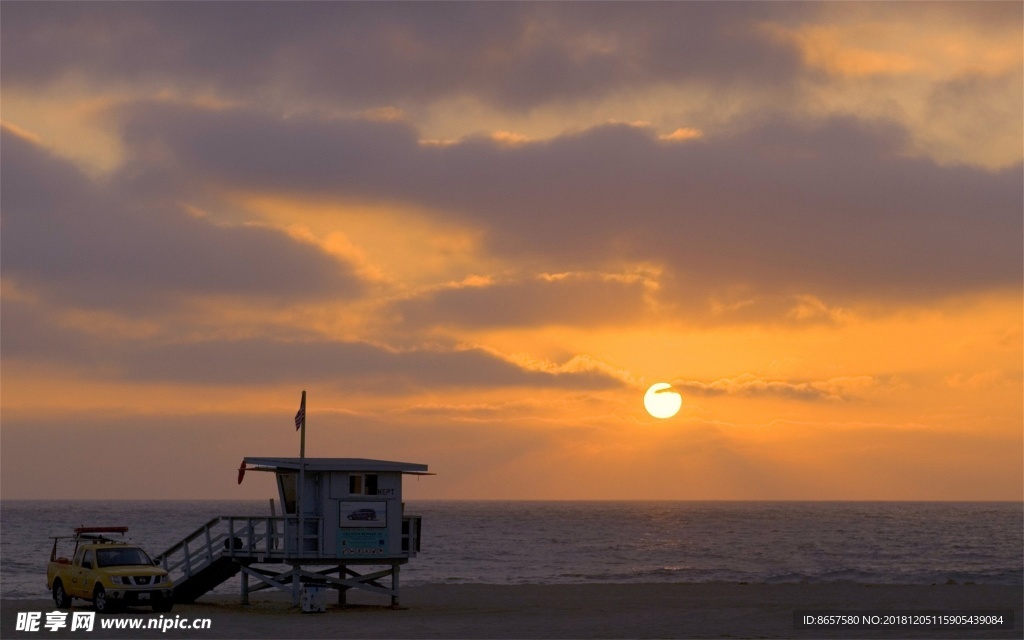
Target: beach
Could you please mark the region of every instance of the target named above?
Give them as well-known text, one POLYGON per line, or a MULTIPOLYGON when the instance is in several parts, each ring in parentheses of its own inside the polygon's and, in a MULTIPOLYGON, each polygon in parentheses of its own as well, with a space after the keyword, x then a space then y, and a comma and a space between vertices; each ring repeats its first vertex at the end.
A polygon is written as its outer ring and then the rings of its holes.
MULTIPOLYGON (((403 588, 399 610, 388 608, 386 599, 371 594, 350 592, 346 608, 332 604, 326 613, 306 614, 291 606, 283 593, 255 593, 249 606, 240 605, 237 597, 209 596, 189 605, 177 605, 164 619, 190 620, 209 618, 209 629, 102 630, 98 621, 93 631, 63 629, 16 632, 17 613, 54 611, 52 600, 2 600, 2 638, 37 637, 127 638, 132 637, 198 638, 823 638, 1021 638, 1023 586, 958 584, 916 585, 871 585, 848 582, 825 583, 749 584, 720 582, 714 583, 526 585, 428 585, 403 588), (1014 629, 949 629, 892 627, 883 629, 794 629, 794 611, 950 611, 1013 610, 1014 629)), ((140 608, 107 617, 158 620, 161 616, 140 608)), ((77 601, 73 611, 92 611, 87 602, 77 601)))

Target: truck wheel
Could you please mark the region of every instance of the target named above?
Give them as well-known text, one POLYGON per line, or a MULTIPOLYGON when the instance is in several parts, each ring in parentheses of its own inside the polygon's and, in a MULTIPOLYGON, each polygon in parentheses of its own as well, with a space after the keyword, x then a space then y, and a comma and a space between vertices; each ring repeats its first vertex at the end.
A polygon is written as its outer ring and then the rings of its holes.
POLYGON ((99 613, 109 613, 112 609, 112 603, 108 601, 106 595, 104 587, 101 585, 96 585, 93 597, 93 602, 95 610, 99 613))
POLYGON ((66 591, 65 591, 62 583, 59 579, 54 582, 52 593, 53 599, 57 608, 70 608, 72 603, 71 597, 67 595, 66 591))

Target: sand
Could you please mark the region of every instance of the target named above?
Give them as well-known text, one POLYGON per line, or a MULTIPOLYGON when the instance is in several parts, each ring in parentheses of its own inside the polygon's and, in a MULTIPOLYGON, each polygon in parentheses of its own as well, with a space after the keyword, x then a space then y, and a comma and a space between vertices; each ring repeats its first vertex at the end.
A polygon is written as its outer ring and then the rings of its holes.
MULTIPOLYGON (((249 606, 238 605, 238 598, 208 596, 191 605, 178 605, 164 619, 210 618, 210 630, 118 630, 68 631, 16 632, 17 613, 55 610, 50 600, 3 600, 0 633, 3 638, 131 638, 135 637, 190 638, 830 638, 1021 638, 1023 587, 984 585, 863 585, 851 583, 787 584, 662 584, 522 585, 444 585, 404 587, 398 611, 385 606, 387 599, 365 593, 351 593, 348 607, 331 606, 325 614, 304 614, 276 593, 255 593, 249 606), (1013 630, 857 629, 794 629, 793 610, 828 610, 1013 610, 1013 630)), ((116 618, 159 619, 160 615, 141 608, 110 616, 116 618)), ((75 611, 91 611, 87 603, 76 601, 75 611)))

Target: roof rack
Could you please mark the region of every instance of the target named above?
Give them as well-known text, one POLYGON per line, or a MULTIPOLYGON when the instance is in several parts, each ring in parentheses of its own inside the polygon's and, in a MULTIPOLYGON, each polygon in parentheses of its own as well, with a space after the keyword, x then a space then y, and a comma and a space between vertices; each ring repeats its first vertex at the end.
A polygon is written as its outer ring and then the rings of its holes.
POLYGON ((96 527, 83 527, 74 528, 74 533, 77 535, 82 534, 105 533, 118 533, 125 534, 128 530, 128 526, 96 527))
POLYGON ((66 559, 59 559, 57 553, 57 549, 59 541, 64 540, 74 540, 74 551, 76 554, 80 544, 84 542, 99 543, 125 543, 124 535, 128 530, 128 526, 89 527, 81 526, 73 529, 73 535, 67 536, 50 536, 54 541, 51 553, 51 561, 66 562, 66 559), (102 534, 117 533, 121 534, 121 539, 115 539, 102 534))
POLYGON ((125 542, 124 535, 128 530, 128 526, 90 527, 84 527, 78 527, 73 529, 73 535, 57 536, 51 536, 54 540, 67 539, 72 539, 76 541, 118 542, 125 542), (120 539, 113 538, 103 535, 112 533, 122 534, 120 539))

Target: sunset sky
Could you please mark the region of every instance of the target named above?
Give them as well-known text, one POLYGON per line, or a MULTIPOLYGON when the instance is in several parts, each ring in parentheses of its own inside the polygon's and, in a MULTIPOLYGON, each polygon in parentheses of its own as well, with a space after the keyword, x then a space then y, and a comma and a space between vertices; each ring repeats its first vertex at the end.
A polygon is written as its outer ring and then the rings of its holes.
POLYGON ((303 389, 308 390, 308 456, 381 458, 428 464, 438 476, 406 480, 411 499, 739 499, 1019 500, 1024 498, 1024 349, 1022 345, 1024 46, 1021 2, 921 3, 3 3, 0 11, 2 412, 0 486, 2 498, 268 498, 276 495, 267 476, 234 483, 242 456, 298 456, 299 439, 292 422, 303 389), (671 382, 684 401, 674 418, 656 420, 643 409, 643 392, 654 382, 671 382))

